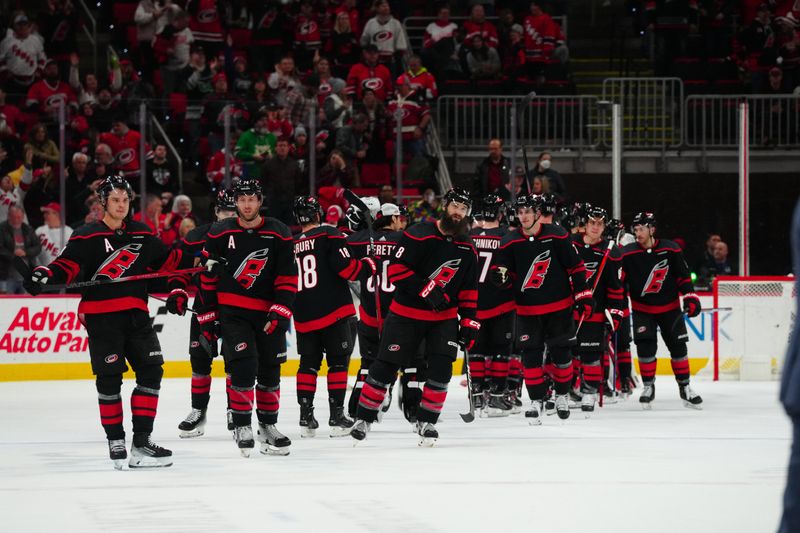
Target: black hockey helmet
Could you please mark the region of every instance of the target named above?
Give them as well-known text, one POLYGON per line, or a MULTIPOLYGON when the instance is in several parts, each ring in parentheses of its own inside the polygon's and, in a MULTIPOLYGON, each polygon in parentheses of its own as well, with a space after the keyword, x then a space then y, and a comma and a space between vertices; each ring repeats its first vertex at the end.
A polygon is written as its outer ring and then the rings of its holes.
POLYGON ((502 209, 504 206, 504 202, 497 194, 487 194, 481 201, 479 205, 475 210, 475 217, 485 219, 483 220, 496 221, 501 217, 502 209))
POLYGON ((128 180, 121 175, 113 175, 106 178, 106 179, 97 190, 102 205, 105 206, 108 197, 114 189, 119 189, 124 190, 127 194, 129 201, 133 201, 133 190, 128 180))
POLYGON ((293 213, 298 223, 303 224, 318 222, 323 219, 323 209, 316 197, 310 196, 300 196, 295 199, 293 209, 293 213))
POLYGON ((635 226, 642 225, 654 228, 657 226, 656 221, 655 214, 651 212, 638 212, 634 217, 631 226, 631 231, 635 226))
POLYGON ((604 237, 608 239, 612 240, 618 243, 620 238, 625 232, 625 227, 621 220, 615 219, 611 219, 606 222, 606 227, 604 233, 604 237))
POLYGON ((558 207, 556 197, 550 193, 544 193, 539 195, 534 195, 535 208, 544 216, 551 215, 555 215, 558 207))
POLYGON ((241 179, 233 189, 234 200, 237 200, 239 196, 248 196, 255 195, 261 200, 263 196, 261 186, 257 179, 241 179))
POLYGON ((458 202, 467 206, 469 216, 472 206, 472 199, 468 191, 462 188, 456 188, 452 188, 443 196, 444 203, 444 207, 446 210, 447 205, 452 202, 458 202))
POLYGON ((234 194, 234 190, 232 188, 226 189, 220 188, 217 194, 215 201, 215 208, 220 211, 236 211, 236 206, 234 194))
POLYGON ((586 220, 591 219, 600 219, 605 223, 603 224, 608 224, 610 220, 608 213, 604 208, 597 206, 590 208, 586 213, 586 220))
POLYGON ((513 205, 514 211, 524 208, 528 208, 535 209, 537 206, 536 195, 521 195, 517 196, 513 205))

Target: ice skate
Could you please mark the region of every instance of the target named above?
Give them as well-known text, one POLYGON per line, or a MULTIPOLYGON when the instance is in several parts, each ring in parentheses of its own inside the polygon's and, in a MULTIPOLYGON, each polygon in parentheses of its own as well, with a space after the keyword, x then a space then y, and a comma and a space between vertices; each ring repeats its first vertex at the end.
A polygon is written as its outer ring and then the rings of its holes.
POLYGON ((547 417, 556 414, 555 396, 554 394, 549 394, 547 398, 544 403, 544 411, 547 417))
POLYGON ((206 424, 206 410, 193 408, 189 414, 178 426, 180 432, 179 434, 180 438, 192 438, 204 435, 204 428, 206 424))
POLYGON ((300 434, 301 438, 312 438, 316 435, 316 430, 319 426, 319 423, 314 416, 314 407, 307 399, 302 399, 300 405, 300 415, 299 424, 301 429, 300 434))
POLYGON ((618 395, 617 392, 607 385, 609 384, 607 382, 603 390, 604 403, 611 404, 617 403, 618 399, 618 395))
POLYGON ((630 397, 634 388, 635 388, 635 383, 631 377, 627 377, 625 378, 621 378, 620 383, 620 394, 621 398, 626 399, 630 397))
POLYGON ((643 409, 648 410, 652 409, 652 401, 654 400, 655 392, 655 388, 654 383, 645 383, 641 394, 639 398, 639 401, 643 409))
POLYGON ((503 394, 492 394, 486 407, 486 412, 488 417, 505 417, 511 415, 511 407, 503 401, 503 394))
POLYGON ((388 388, 384 397, 382 404, 378 410, 377 415, 376 422, 379 423, 382 421, 384 414, 388 411, 390 407, 392 402, 392 398, 394 383, 392 383, 388 388))
POLYGON ((171 451, 159 446, 151 441, 149 434, 142 436, 134 436, 129 464, 129 468, 145 468, 168 467, 173 464, 171 451))
POLYGON ((432 447, 438 439, 439 435, 433 423, 417 421, 417 432, 420 438, 418 444, 421 447, 432 447))
POLYGON ((348 436, 354 425, 353 421, 345 416, 343 406, 335 407, 331 404, 331 411, 329 419, 330 436, 331 438, 348 436))
POLYGON ((525 417, 529 424, 530 425, 542 425, 542 400, 532 400, 531 404, 530 409, 525 412, 525 417))
POLYGON ((562 395, 556 395, 555 400, 555 409, 558 416, 561 420, 565 420, 569 418, 570 414, 568 394, 564 394, 562 395))
POLYGON ((350 436, 354 439, 354 446, 359 442, 365 440, 366 436, 370 429, 371 424, 361 419, 357 419, 352 427, 350 432, 350 436))
POLYGON ((235 428, 235 425, 233 421, 233 416, 232 411, 228 408, 226 415, 227 427, 228 431, 233 432, 235 428))
POLYGON ((242 456, 246 458, 249 458, 252 451, 255 446, 252 429, 252 426, 239 426, 234 428, 234 440, 236 443, 242 456))
POLYGON ((279 432, 274 424, 265 424, 259 423, 259 427, 257 435, 257 439, 261 444, 260 453, 267 455, 278 455, 282 456, 289 455, 290 451, 291 440, 286 436, 279 432))
POLYGON ((504 400, 506 404, 510 405, 510 414, 519 414, 522 410, 523 403, 520 399, 520 394, 518 390, 514 389, 512 390, 507 390, 504 395, 504 400))
POLYGON ((695 392, 693 390, 689 384, 680 386, 680 396, 683 402, 684 406, 691 409, 702 410, 702 398, 695 392))
POLYGON ((582 397, 581 404, 581 410, 586 418, 590 418, 591 414, 594 412, 596 399, 594 393, 585 392, 582 397))
POLYGON ((127 456, 126 444, 124 439, 116 439, 108 441, 110 459, 113 461, 115 470, 122 470, 127 456))

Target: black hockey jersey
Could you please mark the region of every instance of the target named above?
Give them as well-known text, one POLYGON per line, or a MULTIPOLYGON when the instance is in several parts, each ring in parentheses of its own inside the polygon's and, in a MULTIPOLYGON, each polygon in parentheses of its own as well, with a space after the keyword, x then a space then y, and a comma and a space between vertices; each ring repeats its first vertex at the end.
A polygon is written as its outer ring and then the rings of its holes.
POLYGON ((677 244, 668 240, 656 239, 652 248, 648 249, 643 248, 636 242, 626 245, 622 250, 623 282, 627 285, 632 309, 641 312, 657 314, 680 308, 679 293, 684 295, 695 292, 689 270, 681 250, 677 244))
POLYGON ((477 253, 469 237, 451 237, 440 233, 436 222, 424 222, 413 225, 405 231, 398 244, 388 270, 389 280, 397 289, 389 309, 397 315, 427 321, 439 321, 458 318, 476 319, 478 291, 477 253), (452 301, 449 307, 440 312, 433 311, 419 294, 429 281, 435 281, 452 301))
MULTIPOLYGON (((178 267, 181 270, 192 268, 199 264, 202 258, 202 251, 205 245, 208 233, 214 223, 208 223, 191 230, 180 242, 181 258, 178 267)), ((171 275, 168 281, 168 290, 173 290, 180 289, 188 291, 195 288, 199 289, 200 285, 200 275, 196 274, 192 276, 185 274, 171 275)), ((208 307, 207 303, 202 302, 202 293, 197 291, 195 306, 199 309, 204 309, 208 307)))
POLYGON ((624 305, 623 292, 620 277, 621 254, 618 247, 614 244, 608 252, 608 257, 598 282, 596 275, 608 247, 608 241, 604 240, 592 245, 585 243, 584 239, 582 234, 574 234, 572 238, 573 243, 584 264, 586 271, 586 281, 589 287, 594 288, 593 297, 595 304, 595 312, 585 321, 590 322, 606 322, 605 310, 618 312, 621 317, 624 305))
MULTIPOLYGON (((81 273, 84 281, 106 279, 116 279, 158 271, 172 271, 180 263, 181 250, 169 250, 147 225, 134 221, 124 222, 121 228, 113 230, 100 221, 84 225, 75 230, 61 254, 47 267, 50 272, 49 282, 55 284, 75 282, 81 273)), ((148 282, 143 280, 84 288, 77 312, 84 314, 104 313, 132 309, 139 309, 149 313, 147 302, 147 290, 148 282)))
POLYGON ((300 333, 321 330, 344 318, 355 316, 355 309, 347 280, 357 280, 364 266, 359 260, 352 257, 344 236, 335 227, 323 225, 294 236, 294 251, 298 272, 298 289, 294 311, 295 328, 300 333))
MULTIPOLYGON (((375 246, 374 256, 378 267, 378 281, 381 312, 381 317, 386 317, 396 288, 388 279, 388 269, 397 244, 403 235, 403 231, 392 231, 378 230, 374 236, 375 246)), ((359 318, 364 325, 374 328, 378 328, 375 297, 375 278, 370 275, 361 275, 360 280, 360 295, 359 318)), ((346 239, 354 257, 361 258, 371 255, 369 236, 369 231, 365 229, 351 235, 346 239)))
POLYGON ((293 251, 293 240, 289 228, 277 219, 267 217, 263 218, 260 227, 242 228, 237 216, 214 223, 208 233, 203 255, 208 258, 219 258, 224 265, 221 276, 210 272, 201 274, 201 300, 212 309, 218 305, 266 312, 274 303, 291 308, 297 291, 297 272, 293 251))
POLYGON ((583 262, 570 241, 569 234, 563 227, 553 224, 542 224, 537 234, 527 237, 520 228, 508 234, 501 240, 499 264, 509 269, 513 282, 513 291, 517 305, 516 310, 519 315, 540 315, 562 310, 571 307, 574 302, 573 295, 586 290, 586 271, 583 262))
POLYGON ((478 302, 477 319, 480 320, 492 318, 514 310, 515 306, 513 291, 496 287, 490 280, 490 269, 498 265, 500 243, 504 235, 508 233, 508 228, 502 227, 488 229, 476 228, 471 231, 470 235, 478 255, 478 302))

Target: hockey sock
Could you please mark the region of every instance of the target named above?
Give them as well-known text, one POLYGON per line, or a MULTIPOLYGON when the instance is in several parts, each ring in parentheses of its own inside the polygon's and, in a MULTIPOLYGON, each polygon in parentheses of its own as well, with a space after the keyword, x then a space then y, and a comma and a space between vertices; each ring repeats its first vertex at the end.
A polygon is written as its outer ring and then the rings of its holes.
POLYGON ((377 414, 384 400, 388 388, 388 384, 376 381, 369 375, 364 383, 360 397, 357 412, 357 418, 364 420, 371 423, 377 421, 377 414))
POLYGON ((317 383, 317 370, 315 369, 301 367, 298 371, 296 381, 297 399, 299 404, 304 399, 313 404, 317 383))
POLYGON ((469 369, 474 390, 482 390, 486 373, 485 355, 470 354, 469 359, 469 369))
POLYGON ((210 375, 202 375, 193 373, 191 379, 191 402, 193 408, 203 410, 207 408, 209 402, 211 383, 212 379, 210 375))
POLYGON ((540 400, 544 399, 546 392, 546 387, 544 381, 544 375, 542 366, 525 368, 524 369, 524 380, 527 391, 531 400, 540 400))
POLYGON ((360 395, 367 377, 369 374, 369 367, 371 363, 371 359, 366 359, 362 356, 361 366, 358 373, 356 382, 352 390, 348 405, 348 411, 351 418, 356 416, 360 395))
POLYGON ((581 358, 576 356, 572 360, 573 369, 572 376, 572 381, 571 386, 574 388, 579 388, 581 384, 582 379, 582 363, 581 358))
POLYGON ((584 362, 583 367, 583 376, 584 380, 582 386, 583 391, 591 393, 595 393, 599 388, 602 378, 602 373, 599 359, 593 357, 593 360, 584 362))
POLYGON ((618 361, 617 361, 619 373, 621 379, 625 379, 631 377, 632 373, 632 359, 630 351, 626 351, 622 352, 619 352, 617 356, 618 361))
POLYGON ((346 366, 342 365, 329 366, 327 377, 327 385, 329 397, 329 401, 338 406, 343 405, 346 393, 348 376, 346 366))
POLYGON ((149 435, 153 429, 153 424, 157 409, 158 401, 159 389, 146 387, 138 384, 134 389, 131 396, 131 404, 132 422, 134 435, 140 434, 149 435))
POLYGON ((98 399, 101 422, 108 440, 123 439, 125 435, 123 425, 123 410, 120 390, 121 392, 122 377, 120 373, 113 375, 98 375, 96 378, 96 388, 98 392, 98 399))
POLYGON ((436 423, 442 410, 447 394, 448 384, 428 379, 424 386, 418 412, 418 420, 422 422, 436 423))
POLYGON ((273 424, 277 423, 280 400, 280 386, 266 386, 259 383, 256 387, 255 393, 256 405, 256 412, 258 421, 263 424, 273 424))
POLYGON ((509 359, 509 366, 507 380, 507 386, 509 390, 515 390, 520 391, 523 381, 523 366, 520 356, 511 356, 509 359))
POLYGON ((491 386, 491 390, 501 394, 505 389, 509 371, 509 362, 507 356, 497 354, 493 357, 490 368, 491 386))
POLYGON ((690 379, 690 369, 688 357, 684 356, 685 357, 671 359, 671 366, 677 382, 681 385, 685 385, 689 383, 690 379))
POLYGON ((657 361, 655 357, 650 358, 652 359, 647 359, 639 358, 639 368, 642 380, 645 384, 652 383, 655 379, 656 369, 657 365, 657 361))
POLYGON ((569 347, 565 346, 550 346, 548 352, 551 359, 551 363, 544 366, 553 381, 553 387, 556 393, 560 395, 568 393, 572 382, 573 362, 569 347))
POLYGON ((254 390, 252 386, 248 387, 241 387, 232 385, 230 389, 230 406, 234 425, 239 426, 250 426, 252 419, 252 410, 254 402, 254 390))

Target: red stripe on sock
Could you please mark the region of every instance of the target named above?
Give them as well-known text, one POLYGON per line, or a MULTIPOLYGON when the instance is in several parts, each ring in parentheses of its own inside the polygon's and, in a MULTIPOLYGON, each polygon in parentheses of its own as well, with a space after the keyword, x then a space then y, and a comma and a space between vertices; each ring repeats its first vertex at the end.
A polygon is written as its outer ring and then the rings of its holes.
POLYGON ((523 373, 526 386, 533 386, 542 384, 544 382, 544 378, 543 369, 540 367, 535 367, 531 368, 525 368, 523 373))
POLYGON ((641 374, 643 378, 651 378, 655 376, 657 364, 657 362, 655 359, 652 361, 645 361, 639 360, 639 365, 641 374))

